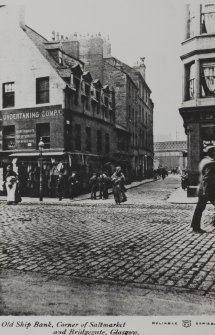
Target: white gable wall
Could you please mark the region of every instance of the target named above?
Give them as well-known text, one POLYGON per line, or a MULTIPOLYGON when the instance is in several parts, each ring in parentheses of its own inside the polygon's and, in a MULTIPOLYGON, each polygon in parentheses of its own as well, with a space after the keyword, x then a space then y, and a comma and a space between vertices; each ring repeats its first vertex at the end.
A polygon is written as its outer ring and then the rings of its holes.
POLYGON ((21 28, 19 22, 19 16, 15 10, 11 11, 9 7, 0 8, 0 109, 2 109, 2 84, 8 82, 15 82, 15 106, 10 109, 26 108, 61 104, 64 109, 64 97, 63 88, 65 88, 65 83, 57 74, 53 68, 36 47, 33 42, 21 28), (50 102, 47 104, 36 104, 36 78, 47 76, 49 77, 50 87, 50 102))

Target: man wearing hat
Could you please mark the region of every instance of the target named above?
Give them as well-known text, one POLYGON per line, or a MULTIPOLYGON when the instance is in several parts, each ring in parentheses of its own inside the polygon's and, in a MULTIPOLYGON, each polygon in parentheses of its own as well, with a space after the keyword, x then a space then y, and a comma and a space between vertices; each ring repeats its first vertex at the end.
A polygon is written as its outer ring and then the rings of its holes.
POLYGON ((215 202, 215 146, 208 146, 205 151, 206 151, 206 155, 201 161, 199 165, 199 172, 200 174, 198 190, 198 200, 197 205, 195 209, 191 225, 195 233, 203 233, 205 232, 200 226, 202 214, 206 207, 207 202, 209 201, 214 204, 215 202))

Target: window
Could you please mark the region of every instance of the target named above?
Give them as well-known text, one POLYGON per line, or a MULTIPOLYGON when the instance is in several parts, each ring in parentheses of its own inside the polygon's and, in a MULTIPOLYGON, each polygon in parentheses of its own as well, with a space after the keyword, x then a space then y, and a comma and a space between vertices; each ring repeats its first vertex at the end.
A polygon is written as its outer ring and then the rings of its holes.
POLYGON ((61 51, 59 49, 58 56, 59 60, 59 64, 63 65, 63 56, 61 51))
POLYGON ((196 15, 195 10, 195 6, 193 5, 188 5, 188 12, 187 29, 187 38, 190 38, 194 36, 195 34, 196 15))
POLYGON ((137 109, 135 112, 135 126, 137 126, 137 109))
POLYGON ((110 123, 113 123, 114 120, 113 113, 110 109, 109 111, 109 115, 110 123))
POLYGON ((206 5, 201 5, 201 33, 214 33, 215 31, 215 4, 204 4, 206 5))
POLYGON ((131 85, 129 81, 128 83, 128 92, 129 98, 131 95, 131 85))
POLYGON ((7 150, 14 149, 15 147, 15 126, 11 125, 12 126, 3 126, 3 150, 7 150))
POLYGON ((214 62, 210 62, 204 63, 201 64, 201 93, 202 97, 206 97, 213 96, 215 95, 215 60, 214 62))
POLYGON ((14 82, 10 82, 8 83, 4 83, 3 86, 3 108, 14 107, 15 103, 15 93, 14 88, 15 84, 14 82))
POLYGON ((75 139, 75 149, 77 150, 81 150, 81 126, 78 124, 76 124, 75 127, 75 133, 74 131, 75 139))
POLYGON ((85 84, 85 92, 86 96, 88 96, 89 98, 90 94, 90 85, 86 83, 85 84))
POLYGON ((195 85, 195 63, 191 63, 191 64, 186 65, 185 69, 186 83, 186 90, 185 99, 188 100, 194 99, 195 85))
POLYGON ((105 135, 105 153, 108 154, 110 150, 110 144, 109 135, 107 132, 105 135))
POLYGON ((38 123, 40 124, 36 124, 36 129, 37 147, 38 150, 38 144, 40 140, 41 137, 44 143, 44 147, 45 149, 50 148, 50 124, 48 123, 38 123))
POLYGON ((105 106, 108 106, 108 97, 106 95, 104 98, 104 102, 105 106))
POLYGON ((203 147, 203 149, 210 145, 215 145, 215 126, 211 125, 202 125, 201 128, 201 136, 203 143, 202 141, 203 147))
POLYGON ((97 152, 100 153, 102 152, 102 135, 100 130, 97 130, 97 152))
POLYGON ((100 102, 101 92, 97 90, 96 91, 96 99, 99 103, 100 102))
POLYGON ((39 104, 45 103, 49 103, 49 77, 45 77, 41 78, 37 78, 36 81, 36 103, 39 104))
POLYGON ((86 149, 87 151, 91 151, 91 129, 90 127, 86 127, 86 149))
POLYGON ((90 103, 89 105, 90 99, 90 85, 86 83, 85 84, 85 93, 87 97, 86 104, 86 108, 89 109, 90 107, 90 103))
POLYGON ((74 85, 76 90, 75 95, 75 105, 78 105, 79 103, 78 99, 79 99, 80 82, 80 78, 74 77, 73 82, 74 80, 74 85))

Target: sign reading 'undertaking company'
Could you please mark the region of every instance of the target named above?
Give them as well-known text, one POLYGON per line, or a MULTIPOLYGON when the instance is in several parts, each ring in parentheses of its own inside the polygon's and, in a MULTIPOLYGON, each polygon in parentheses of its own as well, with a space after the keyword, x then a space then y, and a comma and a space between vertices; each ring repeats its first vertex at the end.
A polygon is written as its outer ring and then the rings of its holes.
POLYGON ((3 117, 3 121, 18 120, 25 120, 29 119, 30 120, 34 119, 43 118, 57 117, 62 115, 62 110, 61 108, 58 108, 54 109, 49 109, 39 110, 33 109, 35 110, 24 111, 8 112, 2 115, 3 117))

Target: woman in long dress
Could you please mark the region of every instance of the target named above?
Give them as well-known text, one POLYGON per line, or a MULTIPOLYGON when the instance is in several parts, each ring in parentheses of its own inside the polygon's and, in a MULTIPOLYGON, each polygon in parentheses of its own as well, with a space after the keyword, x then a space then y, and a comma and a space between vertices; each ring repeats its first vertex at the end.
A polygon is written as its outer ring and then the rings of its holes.
POLYGON ((18 196, 18 178, 17 174, 13 171, 11 166, 7 166, 7 171, 5 179, 5 183, 7 194, 7 205, 16 204, 20 201, 20 196, 18 196))

